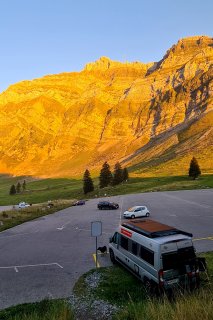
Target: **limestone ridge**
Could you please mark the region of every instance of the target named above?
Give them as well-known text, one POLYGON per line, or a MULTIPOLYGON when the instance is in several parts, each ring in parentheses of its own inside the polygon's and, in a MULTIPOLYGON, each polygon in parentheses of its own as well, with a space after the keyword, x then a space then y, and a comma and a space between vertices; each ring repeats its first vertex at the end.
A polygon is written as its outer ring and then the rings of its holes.
POLYGON ((106 159, 112 164, 119 160, 125 165, 129 166, 135 174, 149 175, 166 173, 171 174, 183 173, 183 168, 187 171, 190 157, 194 155, 198 158, 203 172, 212 172, 213 137, 212 133, 213 117, 213 39, 206 36, 197 36, 179 40, 177 44, 171 47, 164 56, 161 61, 145 64, 138 62, 117 62, 104 57, 95 62, 87 64, 82 72, 64 73, 46 76, 32 81, 25 81, 12 85, 0 95, 0 172, 18 175, 55 176, 81 176, 86 167, 95 173, 99 172, 101 166, 106 159))

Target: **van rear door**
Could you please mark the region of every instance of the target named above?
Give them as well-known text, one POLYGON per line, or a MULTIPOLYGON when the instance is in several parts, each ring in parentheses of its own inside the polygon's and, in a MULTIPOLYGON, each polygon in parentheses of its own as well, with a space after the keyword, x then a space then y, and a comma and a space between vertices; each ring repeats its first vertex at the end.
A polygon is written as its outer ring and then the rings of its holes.
POLYGON ((186 265, 190 263, 195 257, 195 253, 193 245, 191 239, 180 239, 182 240, 177 240, 166 243, 162 245, 161 244, 162 259, 162 263, 163 277, 164 279, 169 281, 173 279, 174 279, 174 282, 178 282, 179 276, 185 274, 186 272, 186 265))

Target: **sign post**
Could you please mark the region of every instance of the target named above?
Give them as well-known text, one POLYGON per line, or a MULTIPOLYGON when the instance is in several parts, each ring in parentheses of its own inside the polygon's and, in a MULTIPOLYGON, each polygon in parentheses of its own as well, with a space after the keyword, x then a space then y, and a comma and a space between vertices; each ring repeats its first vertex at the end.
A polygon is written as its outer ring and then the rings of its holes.
POLYGON ((96 269, 98 265, 97 249, 97 237, 102 235, 102 222, 100 221, 95 221, 91 222, 91 236, 96 237, 96 269))

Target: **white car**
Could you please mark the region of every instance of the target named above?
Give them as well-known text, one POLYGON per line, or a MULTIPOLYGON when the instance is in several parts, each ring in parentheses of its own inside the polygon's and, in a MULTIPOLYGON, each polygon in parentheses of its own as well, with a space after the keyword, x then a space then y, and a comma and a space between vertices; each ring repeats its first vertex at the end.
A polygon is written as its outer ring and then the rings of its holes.
POLYGON ((21 208, 19 209, 24 208, 30 207, 30 204, 29 204, 25 202, 20 202, 18 206, 18 208, 21 208))
POLYGON ((133 219, 139 217, 147 217, 151 214, 150 213, 146 206, 135 206, 133 207, 128 209, 128 211, 126 211, 123 213, 123 217, 126 218, 131 218, 133 219))

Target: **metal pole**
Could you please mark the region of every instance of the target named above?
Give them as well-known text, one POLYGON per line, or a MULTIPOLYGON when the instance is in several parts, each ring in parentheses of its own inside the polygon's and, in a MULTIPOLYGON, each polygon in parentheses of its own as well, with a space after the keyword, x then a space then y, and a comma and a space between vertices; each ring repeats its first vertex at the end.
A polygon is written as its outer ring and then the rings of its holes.
POLYGON ((96 237, 96 269, 98 265, 97 249, 97 235, 96 237))

